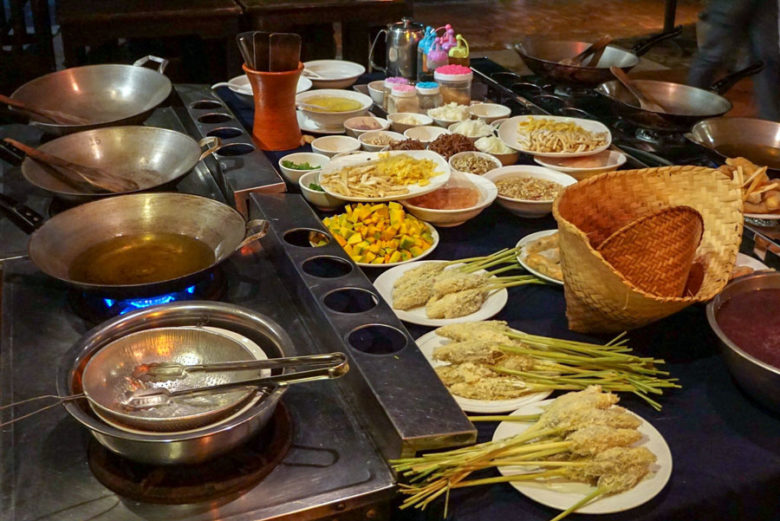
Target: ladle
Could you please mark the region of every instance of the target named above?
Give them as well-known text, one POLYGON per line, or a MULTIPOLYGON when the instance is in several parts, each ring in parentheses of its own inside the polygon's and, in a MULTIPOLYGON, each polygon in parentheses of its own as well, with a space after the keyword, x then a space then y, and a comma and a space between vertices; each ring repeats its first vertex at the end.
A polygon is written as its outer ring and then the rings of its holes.
POLYGON ((664 113, 665 109, 658 104, 650 100, 637 88, 633 84, 629 78, 623 70, 616 66, 611 66, 610 71, 621 84, 638 100, 641 109, 656 112, 664 113))
POLYGON ((54 123, 64 125, 84 125, 89 124, 92 122, 85 118, 57 111, 30 106, 19 100, 0 94, 0 102, 28 113, 38 115, 50 120, 54 123))
POLYGON ((90 185, 102 191, 115 192, 125 192, 137 190, 139 187, 137 183, 129 179, 119 177, 104 170, 74 163, 57 156, 52 155, 24 144, 11 138, 5 138, 4 141, 21 150, 32 159, 49 166, 57 169, 61 172, 75 174, 90 185))

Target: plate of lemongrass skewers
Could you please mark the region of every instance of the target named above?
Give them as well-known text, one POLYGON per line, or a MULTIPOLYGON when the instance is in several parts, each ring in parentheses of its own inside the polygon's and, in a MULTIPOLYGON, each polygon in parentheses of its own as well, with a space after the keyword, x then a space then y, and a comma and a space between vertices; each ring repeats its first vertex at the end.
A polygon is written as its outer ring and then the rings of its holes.
MULTIPOLYGON (((526 390, 514 398, 498 399, 480 399, 461 396, 445 383, 456 402, 465 412, 489 414, 511 412, 528 404, 537 402, 544 399, 550 395, 551 391, 534 392, 530 390, 526 390)), ((450 366, 449 362, 436 359, 434 354, 437 348, 447 345, 452 341, 445 337, 438 335, 436 331, 432 331, 420 337, 416 341, 418 348, 434 368, 450 366)), ((484 378, 480 381, 485 382, 484 378)))
MULTIPOLYGON (((642 467, 637 462, 638 456, 629 452, 616 457, 608 464, 611 475, 601 479, 595 487, 583 481, 576 481, 567 476, 554 477, 550 475, 568 469, 584 473, 588 472, 589 460, 598 459, 598 456, 578 456, 569 461, 565 459, 545 462, 537 466, 498 466, 497 470, 505 477, 546 472, 542 479, 509 481, 520 493, 533 500, 545 505, 565 512, 579 503, 583 503, 571 511, 584 514, 604 514, 624 511, 638 506, 650 500, 661 492, 671 476, 672 468, 672 454, 664 438, 651 424, 631 411, 613 405, 609 409, 635 418, 638 440, 626 448, 630 450, 644 448, 654 455, 654 462, 646 461, 648 467, 639 471, 642 476, 636 474, 636 469, 642 467), (614 487, 614 493, 603 493, 609 487, 614 487), (592 495, 590 502, 584 500, 592 495)), ((493 443, 522 435, 538 422, 532 421, 503 421, 498 425, 493 437, 493 443)), ((554 400, 545 400, 523 406, 509 416, 529 418, 544 412, 554 400)), ((592 441, 597 447, 592 450, 601 450, 606 435, 600 432, 598 438, 592 441)), ((627 424, 620 431, 627 431, 627 424)), ((584 445, 590 443, 585 437, 584 445)), ((554 519, 562 519, 562 515, 554 519)))

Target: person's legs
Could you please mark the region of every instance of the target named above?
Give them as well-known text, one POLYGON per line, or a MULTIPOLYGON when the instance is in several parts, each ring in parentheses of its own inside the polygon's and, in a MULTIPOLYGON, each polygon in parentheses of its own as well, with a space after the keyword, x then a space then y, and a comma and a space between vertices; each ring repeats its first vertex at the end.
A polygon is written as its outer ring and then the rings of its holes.
MULTIPOLYGON (((727 59, 743 41, 755 2, 748 0, 711 0, 706 12, 706 21, 709 27, 702 45, 694 59, 689 72, 688 81, 690 85, 702 88, 709 88, 714 81, 716 75, 727 59)), ((775 0, 758 0, 762 2, 775 2, 775 0)))
POLYGON ((748 27, 750 50, 754 59, 764 61, 764 70, 754 77, 755 93, 760 118, 776 121, 780 121, 780 50, 778 38, 778 0, 757 0, 755 3, 756 7, 748 27))

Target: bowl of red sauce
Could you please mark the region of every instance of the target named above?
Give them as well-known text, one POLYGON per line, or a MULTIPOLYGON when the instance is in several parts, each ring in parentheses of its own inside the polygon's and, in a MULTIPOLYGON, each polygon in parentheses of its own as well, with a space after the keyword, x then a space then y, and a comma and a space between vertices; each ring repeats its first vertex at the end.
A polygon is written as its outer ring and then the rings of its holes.
POLYGON ((438 227, 452 227, 460 225, 477 216, 496 199, 498 191, 494 183, 481 175, 458 173, 465 182, 461 183, 454 183, 453 178, 443 187, 424 195, 400 201, 400 203, 406 207, 407 211, 419 219, 430 223, 438 227))
POLYGON ((725 361, 735 379, 745 392, 774 411, 780 412, 780 272, 758 272, 732 280, 707 306, 707 320, 719 340, 725 361))

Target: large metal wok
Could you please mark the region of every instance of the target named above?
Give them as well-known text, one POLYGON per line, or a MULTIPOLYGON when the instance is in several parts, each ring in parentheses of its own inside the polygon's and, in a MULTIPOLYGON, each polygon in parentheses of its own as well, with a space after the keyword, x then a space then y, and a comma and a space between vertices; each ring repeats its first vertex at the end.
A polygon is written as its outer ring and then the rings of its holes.
POLYGON ((634 46, 630 52, 611 45, 607 46, 596 65, 563 65, 558 62, 564 59, 571 58, 587 49, 592 43, 579 41, 563 41, 549 40, 542 37, 529 37, 513 45, 514 50, 518 53, 528 68, 534 73, 561 84, 584 87, 593 87, 611 79, 610 66, 620 67, 626 72, 638 64, 640 56, 645 53, 654 45, 662 41, 678 36, 681 32, 681 26, 671 31, 655 36, 634 46))
POLYGON ((598 86, 595 91, 604 97, 617 115, 642 127, 654 130, 673 132, 686 132, 697 122, 704 119, 722 116, 732 108, 731 102, 721 95, 743 78, 756 73, 763 69, 763 63, 757 63, 749 66, 726 77, 712 85, 710 90, 693 87, 687 85, 663 81, 632 79, 633 85, 649 98, 663 107, 664 111, 653 111, 641 108, 637 99, 617 80, 608 81, 598 86))
MULTIPOLYGON (((28 244, 29 259, 43 272, 81 290, 111 294, 115 297, 153 295, 189 286, 248 243, 264 236, 268 222, 255 220, 246 223, 239 213, 225 204, 203 197, 186 194, 161 192, 124 195, 103 199, 78 206, 56 215, 41 225, 32 235, 28 244), (213 254, 213 263, 176 277, 155 279, 153 273, 149 275, 152 281, 141 283, 93 283, 72 277, 73 264, 78 258, 83 260, 83 253, 92 247, 118 237, 143 238, 162 234, 182 236, 193 239, 208 247, 213 254)), ((131 255, 131 247, 108 253, 121 258, 131 255)), ((151 259, 138 261, 138 268, 144 269, 147 262, 151 265, 151 259)), ((100 268, 99 262, 87 260, 95 265, 86 268, 100 268)))
MULTIPOLYGON (((166 129, 143 126, 121 126, 95 129, 67 135, 48 142, 37 148, 42 151, 78 164, 105 170, 119 177, 134 180, 139 187, 131 192, 152 190, 172 183, 190 171, 196 163, 220 148, 220 138, 208 137, 198 142, 183 133, 166 129), (205 152, 201 151, 203 146, 210 146, 205 152)), ((25 158, 21 166, 22 175, 32 184, 50 192, 57 197, 70 202, 79 203, 98 198, 123 194, 101 192, 82 182, 73 182, 50 167, 41 164, 33 159, 25 158)))
POLYGON ((87 119, 92 123, 81 125, 56 124, 39 116, 31 115, 31 124, 50 134, 60 135, 105 126, 138 123, 144 120, 152 110, 169 96, 172 88, 170 80, 162 74, 169 61, 157 57, 147 56, 130 65, 112 64, 94 65, 65 69, 36 78, 18 88, 10 97, 35 107, 57 111, 87 119), (160 63, 157 72, 142 66, 150 60, 160 63))
POLYGON ((703 120, 695 124, 686 136, 692 141, 714 151, 725 159, 731 157, 743 157, 760 166, 768 166, 770 170, 776 174, 780 172, 780 123, 772 121, 750 118, 728 117, 730 118, 715 118, 703 120))

